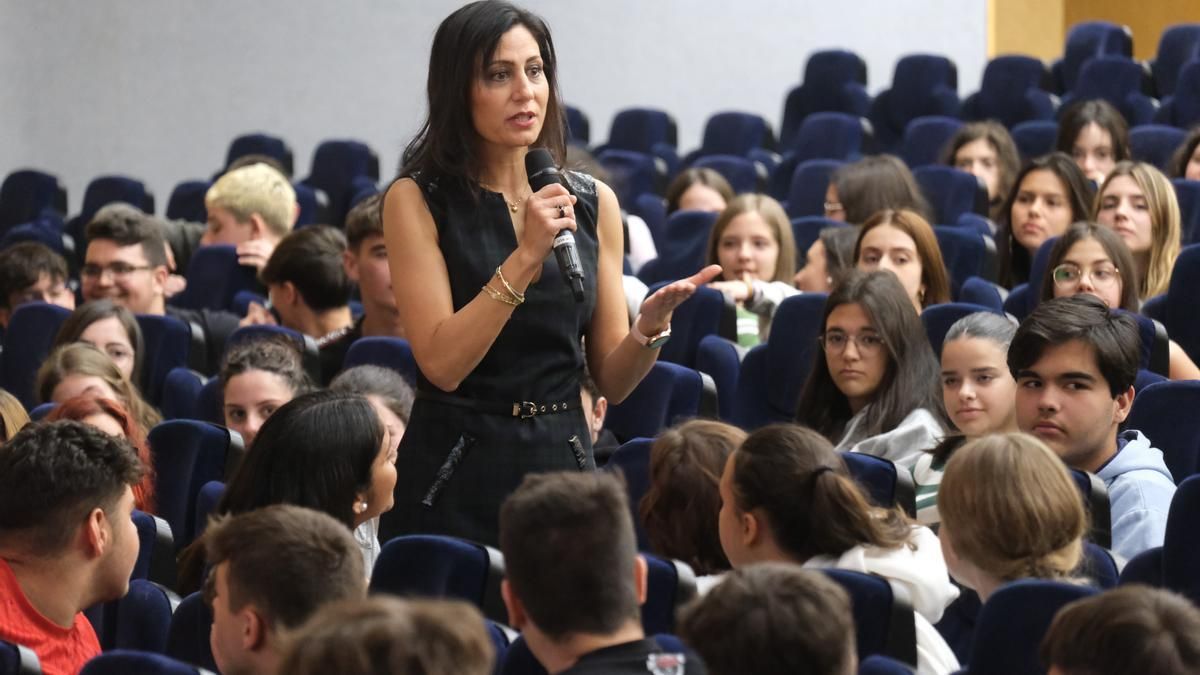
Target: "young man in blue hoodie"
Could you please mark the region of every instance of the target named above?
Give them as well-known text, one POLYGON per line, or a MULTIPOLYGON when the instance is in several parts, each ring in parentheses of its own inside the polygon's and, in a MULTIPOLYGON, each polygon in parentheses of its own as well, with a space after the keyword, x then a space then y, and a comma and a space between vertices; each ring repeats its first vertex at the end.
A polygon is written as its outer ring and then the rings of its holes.
POLYGON ((1019 327, 1008 351, 1008 365, 1017 382, 1016 407, 1018 427, 1047 443, 1070 467, 1097 474, 1106 484, 1110 497, 1114 552, 1126 558, 1163 543, 1168 511, 1176 487, 1160 451, 1152 446, 1150 440, 1134 429, 1118 433, 1118 427, 1128 416, 1135 394, 1133 387, 1139 364, 1140 337, 1135 321, 1127 315, 1111 312, 1103 302, 1087 294, 1042 302, 1019 327))

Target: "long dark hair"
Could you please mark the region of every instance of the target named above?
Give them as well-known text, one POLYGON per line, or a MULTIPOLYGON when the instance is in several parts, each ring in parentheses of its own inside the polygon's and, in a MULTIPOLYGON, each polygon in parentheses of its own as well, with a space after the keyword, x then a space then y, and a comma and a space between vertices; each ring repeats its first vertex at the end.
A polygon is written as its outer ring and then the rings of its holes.
POLYGON ((1123 239, 1109 227, 1089 222, 1078 222, 1071 225, 1066 232, 1055 243, 1051 250, 1039 298, 1043 302, 1054 298, 1055 283, 1051 271, 1060 264, 1076 243, 1090 239, 1096 240, 1101 246, 1120 275, 1122 286, 1120 309, 1136 313, 1139 309, 1138 283, 1136 266, 1133 257, 1123 239))
POLYGON ((892 155, 885 154, 866 157, 835 169, 829 181, 834 184, 838 193, 838 199, 845 210, 846 222, 856 225, 861 225, 877 212, 884 209, 907 209, 915 212, 928 220, 932 211, 915 178, 903 161, 892 155))
POLYGON ((482 164, 478 151, 478 135, 472 119, 472 88, 491 59, 502 36, 517 25, 523 26, 532 34, 539 47, 549 88, 549 94, 543 127, 535 145, 549 150, 559 165, 565 163, 566 123, 557 80, 557 59, 549 29, 544 20, 532 13, 506 2, 497 0, 481 0, 463 6, 443 20, 436 31, 431 49, 427 82, 428 114, 421 128, 405 150, 401 176, 411 176, 417 173, 461 179, 472 185, 477 183, 482 164))
POLYGON ((1110 134, 1113 148, 1113 161, 1117 162, 1131 159, 1129 127, 1124 117, 1114 106, 1102 99, 1091 99, 1077 102, 1066 108, 1061 115, 1055 149, 1069 155, 1073 153, 1076 140, 1084 128, 1093 123, 1110 134))
POLYGON ((1061 152, 1054 152, 1028 161, 1016 177, 1011 189, 999 212, 999 227, 995 239, 998 255, 998 265, 1000 272, 1000 284, 1008 288, 1028 281, 1032 262, 1031 255, 1013 236, 1011 213, 1025 177, 1033 171, 1047 170, 1056 175, 1065 188, 1072 212, 1072 222, 1088 219, 1093 195, 1089 182, 1070 156, 1061 152))
MULTIPOLYGON (((83 332, 92 324, 103 319, 114 318, 120 323, 126 334, 134 351, 134 367, 129 379, 135 383, 141 383, 144 355, 144 341, 142 331, 133 313, 126 308, 116 304, 110 299, 105 298, 87 302, 75 309, 60 327, 54 339, 53 347, 80 341, 83 332)), ((104 346, 98 346, 102 351, 104 346)))
MULTIPOLYGON (((864 273, 852 271, 833 290, 826 301, 821 322, 822 332, 832 311, 843 304, 859 304, 886 345, 888 359, 885 374, 871 401, 872 412, 864 421, 863 432, 869 437, 897 427, 907 415, 917 408, 926 409, 947 426, 940 388, 940 368, 911 300, 895 275, 887 270, 864 273)), ((814 351, 814 363, 800 396, 796 418, 798 422, 815 430, 836 443, 852 415, 848 399, 837 387, 829 371, 824 350, 814 351)))
POLYGON ((736 508, 742 512, 760 509, 766 514, 770 531, 779 546, 802 562, 816 556, 838 556, 859 544, 894 549, 908 543, 911 533, 911 523, 899 508, 881 509, 873 506, 849 474, 841 458, 827 439, 813 430, 796 425, 776 423, 753 432, 733 455, 732 489, 736 508))

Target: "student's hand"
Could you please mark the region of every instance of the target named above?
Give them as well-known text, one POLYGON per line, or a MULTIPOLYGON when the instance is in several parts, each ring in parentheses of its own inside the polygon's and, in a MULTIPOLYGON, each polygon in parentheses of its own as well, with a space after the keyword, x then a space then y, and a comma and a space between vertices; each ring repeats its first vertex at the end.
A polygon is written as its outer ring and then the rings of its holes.
POLYGON ((260 271, 267 263, 274 249, 274 245, 266 240, 260 239, 253 239, 241 243, 237 246, 237 250, 239 264, 253 267, 260 271))
POLYGON ((170 274, 167 278, 164 288, 165 297, 169 298, 185 290, 187 285, 187 281, 185 277, 175 274, 170 274))
POLYGON ((706 267, 690 277, 676 281, 661 288, 644 301, 641 306, 638 330, 644 335, 653 335, 663 330, 668 326, 674 309, 693 295, 698 287, 709 283, 721 273, 722 267, 714 264, 706 267))
POLYGON ((728 298, 735 302, 740 303, 744 302, 752 297, 754 293, 753 278, 752 274, 746 273, 741 280, 733 281, 713 281, 708 286, 721 292, 728 298))
POLYGON ((252 301, 249 305, 247 313, 239 322, 239 326, 243 327, 253 325, 277 325, 274 315, 266 308, 262 305, 252 301))

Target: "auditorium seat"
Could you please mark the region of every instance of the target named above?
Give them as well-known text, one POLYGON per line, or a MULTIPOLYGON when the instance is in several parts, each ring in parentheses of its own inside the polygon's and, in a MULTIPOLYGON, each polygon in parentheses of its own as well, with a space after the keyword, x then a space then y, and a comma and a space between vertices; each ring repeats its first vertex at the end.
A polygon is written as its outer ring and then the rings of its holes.
POLYGON ((590 121, 588 117, 580 108, 566 104, 565 111, 567 126, 568 143, 579 145, 585 148, 590 144, 590 121))
POLYGON ((1041 245, 1031 261, 1029 283, 1019 284, 1012 289, 1005 301, 1004 306, 1005 311, 1014 316, 1020 321, 1024 320, 1040 302, 1040 295, 1052 248, 1057 241, 1058 237, 1049 237, 1041 245))
POLYGON ((696 578, 691 568, 686 563, 661 557, 647 553, 642 553, 648 568, 646 598, 641 608, 642 623, 645 634, 673 633, 678 610, 693 600, 697 595, 696 578))
POLYGON ((29 411, 30 420, 36 422, 41 421, 58 405, 52 402, 47 402, 38 405, 29 411))
POLYGON ((1184 65, 1194 60, 1200 59, 1200 23, 1171 25, 1162 31, 1155 56, 1149 63, 1152 72, 1156 95, 1161 98, 1175 93, 1180 71, 1184 65))
POLYGON ((786 189, 786 200, 784 206, 789 218, 798 218, 808 216, 824 216, 825 195, 833 173, 843 162, 832 160, 811 160, 802 163, 795 168, 786 189))
POLYGON ((894 463, 884 458, 858 452, 841 452, 841 456, 850 474, 875 504, 885 508, 899 507, 911 518, 916 518, 915 488, 911 473, 906 469, 898 469, 894 463))
POLYGON ((861 661, 857 671, 858 675, 910 675, 913 671, 912 667, 900 661, 881 655, 873 655, 861 661))
POLYGON ((912 173, 933 211, 933 224, 953 225, 961 215, 972 213, 982 215, 987 215, 989 206, 986 186, 982 180, 971 174, 953 167, 942 165, 928 165, 914 169, 912 173))
POLYGON ((1163 584, 1167 589, 1182 594, 1194 603, 1200 603, 1200 575, 1196 575, 1200 567, 1200 543, 1195 536, 1195 524, 1200 512, 1200 477, 1193 476, 1180 483, 1170 507, 1162 552, 1162 572, 1163 584))
POLYGON ((130 649, 162 654, 166 651, 169 629, 172 615, 180 600, 176 594, 164 587, 146 580, 136 579, 131 581, 127 594, 115 602, 115 629, 112 634, 113 640, 110 649, 130 649))
POLYGON ((1189 244, 1200 243, 1200 181, 1175 178, 1172 182, 1180 209, 1182 242, 1185 246, 1189 244))
POLYGON ((1183 130, 1171 126, 1158 124, 1143 124, 1130 129, 1130 146, 1132 157, 1135 161, 1141 161, 1153 164, 1160 170, 1166 172, 1171 158, 1178 147, 1183 144, 1186 134, 1183 130))
POLYGON ((705 211, 677 211, 668 217, 664 230, 664 244, 658 247, 659 257, 646 262, 638 272, 638 278, 648 285, 663 281, 673 281, 691 276, 703 266, 706 256, 706 246, 710 232, 719 214, 705 211))
POLYGON ((656 362, 644 378, 621 404, 610 404, 605 426, 621 441, 639 437, 654 437, 662 430, 684 419, 695 417, 716 418, 718 409, 715 385, 710 377, 689 368, 666 362, 656 362))
POLYGON ((1028 161, 1053 151, 1055 146, 1058 128, 1056 122, 1049 120, 1032 120, 1018 124, 1011 129, 1011 135, 1021 157, 1022 161, 1028 161))
POLYGON ((905 129, 910 121, 918 117, 932 115, 958 116, 960 104, 957 92, 957 68, 951 60, 942 56, 927 54, 911 54, 901 58, 896 64, 891 86, 878 94, 871 105, 869 116, 880 151, 893 152, 898 148, 905 129))
POLYGON ((730 340, 711 333, 701 338, 697 348, 695 369, 711 377, 716 388, 718 403, 718 411, 720 419, 726 421, 733 419, 733 414, 741 361, 747 349, 730 340))
POLYGON ((202 592, 195 592, 182 599, 171 618, 165 652, 170 657, 217 672, 217 667, 211 652, 210 636, 213 619, 211 607, 204 600, 202 592))
POLYGON ((790 147, 794 136, 804 121, 811 115, 824 112, 841 113, 865 118, 869 109, 871 98, 866 89, 867 81, 867 65, 859 55, 847 50, 825 50, 814 52, 809 56, 805 66, 802 83, 790 91, 786 96, 780 133, 780 147, 790 147))
POLYGON ((776 146, 775 137, 770 125, 761 115, 745 112, 726 111, 712 114, 705 123, 701 146, 687 155, 682 162, 688 167, 699 158, 714 155, 731 155, 750 158, 754 158, 756 150, 773 151, 776 146))
POLYGON ((239 264, 237 249, 234 245, 207 245, 195 250, 189 263, 187 274, 187 286, 183 291, 171 297, 167 303, 173 306, 190 309, 229 310, 233 305, 233 297, 242 290, 259 291, 262 287, 257 278, 257 272, 255 268, 239 264))
POLYGON ((857 654, 860 660, 876 654, 890 657, 916 667, 917 655, 915 612, 907 595, 894 589, 891 582, 885 577, 838 569, 822 569, 824 573, 841 586, 850 596, 852 614, 855 626, 857 654))
POLYGON ((596 160, 609 174, 610 187, 615 191, 619 204, 633 204, 640 195, 651 194, 661 195, 665 188, 668 167, 664 161, 649 154, 619 149, 609 149, 596 154, 596 160))
POLYGON ((165 420, 178 419, 204 419, 198 416, 197 403, 200 392, 204 385, 206 380, 201 374, 188 368, 174 368, 167 373, 163 386, 160 409, 165 420))
POLYGON ((43 671, 37 654, 31 649, 22 645, 0 639, 0 675, 42 675, 43 671))
POLYGON ((966 316, 979 312, 1000 313, 989 307, 963 302, 952 302, 932 305, 922 311, 920 317, 923 324, 931 347, 935 355, 940 359, 946 334, 954 323, 966 316))
POLYGON ((85 228, 99 210, 110 203, 124 202, 149 214, 155 213, 155 201, 153 193, 141 181, 123 176, 110 175, 95 178, 86 186, 81 212, 67 221, 64 231, 75 240, 77 255, 81 262, 86 250, 85 228))
POLYGON ((496 549, 469 541, 446 536, 430 535, 411 535, 393 538, 384 545, 370 577, 369 592, 373 594, 383 593, 395 595, 460 599, 472 604, 481 610, 487 618, 502 622, 507 620, 507 614, 500 593, 500 585, 504 575, 504 559, 496 549))
POLYGON ((131 579, 143 579, 170 587, 175 584, 176 578, 174 537, 169 524, 163 518, 135 509, 132 513, 132 519, 138 534, 139 550, 131 575, 131 579))
POLYGON ((606 150, 612 149, 636 152, 660 158, 666 163, 668 175, 672 175, 678 170, 680 162, 677 150, 677 124, 673 116, 662 110, 646 108, 628 108, 616 112, 611 127, 608 142, 592 149, 594 156, 606 150))
POLYGON ((1125 428, 1140 430, 1163 453, 1165 462, 1177 484, 1200 471, 1200 416, 1195 413, 1200 410, 1200 381, 1174 381, 1155 384, 1137 392, 1125 428))
POLYGON ((1111 506, 1107 487, 1103 480, 1094 474, 1078 469, 1073 468, 1068 470, 1079 492, 1085 508, 1091 521, 1088 537, 1091 541, 1104 548, 1111 549, 1112 543, 1112 529, 1111 506))
POLYGON ((1088 580, 1093 585, 1102 590, 1108 590, 1118 585, 1120 566, 1111 551, 1090 541, 1085 541, 1080 566, 1076 569, 1076 574, 1088 580))
POLYGON ((130 650, 113 650, 102 654, 89 661, 80 672, 80 675, 211 675, 210 671, 171 658, 160 654, 130 650))
POLYGON ((1119 585, 1135 583, 1147 585, 1158 588, 1164 587, 1162 567, 1163 547, 1159 546, 1142 551, 1129 560, 1121 571, 1119 579, 1119 585))
POLYGON ((1180 70, 1175 91, 1174 93, 1163 98, 1154 122, 1173 125, 1181 129, 1188 129, 1200 122, 1200 59, 1189 62, 1180 70))
POLYGON ((203 366, 207 351, 204 336, 193 336, 192 326, 172 316, 138 314, 136 318, 143 336, 143 368, 141 390, 146 399, 153 405, 158 405, 161 401, 167 375, 172 369, 190 366, 203 366))
POLYGON ((294 227, 298 229, 320 222, 321 212, 327 209, 329 202, 328 197, 324 192, 294 181, 292 186, 296 196, 298 213, 294 227))
POLYGON ((728 181, 736 194, 762 192, 767 182, 767 170, 765 166, 746 157, 730 155, 715 154, 702 157, 698 159, 692 164, 691 168, 707 168, 717 172, 728 181))
POLYGON ((10 227, 0 235, 0 251, 17 243, 30 241, 42 244, 63 257, 67 263, 69 277, 78 278, 79 257, 76 253, 75 239, 65 233, 63 223, 58 215, 47 211, 33 221, 23 223, 10 227))
POLYGON ((797 269, 802 268, 806 258, 807 251, 818 239, 821 231, 828 228, 849 227, 849 224, 842 221, 837 221, 820 216, 807 216, 790 220, 797 254, 797 269))
POLYGON ((1072 88, 1063 95, 1059 115, 1076 102, 1097 99, 1106 101, 1119 111, 1130 126, 1150 123, 1154 118, 1159 105, 1158 101, 1142 93, 1143 82, 1149 79, 1149 70, 1144 63, 1132 60, 1125 56, 1096 56, 1085 61, 1072 88))
POLYGON ((171 220, 182 220, 201 223, 207 223, 207 211, 205 203, 205 196, 212 183, 206 180, 190 180, 178 183, 172 190, 167 203, 165 217, 171 220))
POLYGON ((614 452, 602 470, 611 473, 620 471, 623 475, 639 551, 651 551, 640 513, 640 502, 650 487, 649 471, 651 447, 654 439, 639 437, 626 441, 614 452))
POLYGON ((789 143, 780 147, 786 159, 793 159, 792 168, 801 162, 816 159, 829 159, 853 162, 869 151, 873 141, 873 132, 870 123, 865 117, 835 112, 820 112, 808 116, 802 123, 789 143))
POLYGON ((958 289, 970 278, 975 277, 994 278, 997 259, 997 255, 993 241, 969 229, 956 227, 934 226, 933 231, 942 256, 952 289, 958 289))
POLYGON ((0 386, 19 400, 28 410, 36 404, 35 389, 37 371, 50 352, 54 338, 62 324, 71 314, 70 310, 47 303, 35 302, 21 305, 13 311, 3 338, 3 357, 0 361, 0 386))
POLYGON ((656 248, 663 246, 665 241, 665 229, 667 218, 667 201, 657 194, 644 194, 637 197, 632 204, 624 205, 627 210, 634 215, 641 217, 646 224, 654 241, 656 248))
POLYGON ((1063 57, 1052 64, 1051 71, 1056 92, 1061 94, 1074 89, 1080 73, 1086 61, 1092 58, 1111 55, 1132 58, 1132 31, 1126 26, 1104 21, 1089 21, 1075 24, 1070 29, 1067 35, 1063 57))
POLYGON ((350 192, 351 196, 348 212, 360 203, 373 196, 380 193, 380 189, 375 180, 365 176, 359 176, 354 178, 351 182, 350 192))
POLYGON ((1097 594, 1097 590, 1088 586, 1041 580, 1021 580, 1004 585, 991 596, 980 611, 966 672, 972 675, 1012 675, 1016 673, 1043 673, 1038 655, 1041 642, 1054 616, 1062 607, 1071 602, 1097 594))
POLYGON ((1035 120, 1052 121, 1057 104, 1053 97, 1044 87, 1050 83, 1049 71, 1041 60, 1033 57, 1020 55, 1005 55, 991 59, 984 70, 980 90, 964 99, 962 110, 962 119, 976 121, 994 119, 1010 129, 1020 123, 1035 120))
POLYGON ((1007 294, 1006 290, 991 282, 977 276, 967 278, 962 284, 959 292, 958 301, 980 305, 999 313, 1004 313, 1004 300, 1007 294))
POLYGON ((201 487, 209 481, 222 480, 234 471, 244 453, 241 436, 215 424, 190 420, 174 420, 160 423, 149 432, 148 440, 156 474, 155 483, 158 515, 169 523, 174 534, 176 547, 181 550, 193 541, 197 496, 201 487))
POLYGON ((217 507, 224 495, 226 486, 224 482, 218 481, 209 481, 202 486, 197 494, 195 511, 194 528, 193 532, 195 537, 200 537, 207 527, 209 519, 216 511, 217 507))
POLYGON ((283 168, 285 175, 290 179, 294 172, 294 157, 293 152, 289 145, 281 138, 262 133, 247 133, 233 139, 228 147, 225 168, 218 172, 218 176, 226 171, 237 160, 248 155, 264 155, 275 159, 283 168))
MULTIPOLYGON (((674 363, 690 368, 696 368, 697 351, 701 340, 707 335, 716 335, 730 339, 736 339, 737 332, 736 319, 736 307, 725 299, 725 295, 714 288, 703 286, 676 308, 672 317, 672 337, 660 349, 659 360, 674 363)), ((650 286, 646 297, 671 282, 663 281, 650 286)))
POLYGON ((0 233, 16 225, 36 220, 46 211, 55 214, 60 218, 65 217, 67 206, 67 193, 65 187, 61 186, 57 177, 48 173, 31 169, 25 169, 10 172, 0 184, 0 233))
POLYGON ((1194 362, 1200 360, 1200 313, 1195 310, 1195 292, 1200 286, 1200 245, 1193 244, 1182 249, 1176 260, 1168 289, 1164 324, 1171 338, 1183 348, 1194 362))
POLYGON ((347 351, 343 364, 343 370, 362 365, 374 365, 391 369, 402 375, 414 387, 417 379, 417 365, 408 341, 400 337, 362 337, 352 343, 347 351))
POLYGON ((958 118, 939 115, 917 117, 910 121, 905 128, 900 148, 900 156, 911 170, 924 166, 939 164, 944 149, 963 124, 958 118))
POLYGON ((365 176, 377 182, 380 176, 379 159, 373 150, 364 143, 354 140, 328 140, 320 143, 314 151, 310 173, 301 183, 315 189, 323 191, 329 200, 327 209, 320 222, 341 228, 353 194, 351 188, 354 177, 365 176))

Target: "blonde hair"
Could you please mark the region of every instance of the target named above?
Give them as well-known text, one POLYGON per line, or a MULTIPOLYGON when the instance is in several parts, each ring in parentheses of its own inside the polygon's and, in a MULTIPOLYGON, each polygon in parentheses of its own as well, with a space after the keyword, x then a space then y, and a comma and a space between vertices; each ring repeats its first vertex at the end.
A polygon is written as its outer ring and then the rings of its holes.
POLYGON ((11 438, 24 426, 30 422, 28 414, 19 400, 7 391, 0 389, 0 421, 2 425, 3 437, 0 442, 6 441, 11 438))
POLYGON ((1072 577, 1082 557, 1082 538, 1087 530, 1088 522, 1078 489, 1062 460, 1041 441, 1029 435, 1011 433, 987 436, 967 443, 952 455, 947 463, 938 494, 938 507, 942 520, 943 535, 948 536, 956 554, 986 573, 1004 581, 1026 578, 1058 579, 1072 577))
POLYGON ((773 233, 779 250, 773 278, 767 281, 784 281, 790 283, 795 275, 796 247, 790 221, 779 202, 769 196, 760 194, 744 194, 734 198, 721 213, 712 227, 706 248, 706 256, 707 264, 718 264, 718 247, 723 232, 733 219, 742 214, 753 212, 761 216, 773 233))
POLYGON ((1174 189, 1168 178, 1152 165, 1144 162, 1122 161, 1117 163, 1096 194, 1091 216, 1095 220, 1101 208, 1105 191, 1115 177, 1127 176, 1133 179, 1145 197, 1151 219, 1151 246, 1149 254, 1149 261, 1142 277, 1138 282, 1138 295, 1142 300, 1167 292, 1173 267, 1181 248, 1181 214, 1174 189))
POLYGON ((223 175, 210 187, 205 196, 206 208, 211 209, 215 207, 227 210, 239 222, 245 223, 255 213, 261 217, 273 234, 282 237, 291 232, 295 218, 297 201, 294 189, 283 174, 266 164, 261 162, 229 171, 223 175))
POLYGON ((105 381, 120 398, 120 402, 131 412, 134 418, 142 427, 141 431, 145 434, 162 420, 161 414, 142 398, 136 387, 130 382, 106 354, 88 343, 71 343, 56 348, 47 358, 38 371, 35 389, 39 403, 50 402, 54 391, 61 382, 71 375, 95 376, 105 381))

